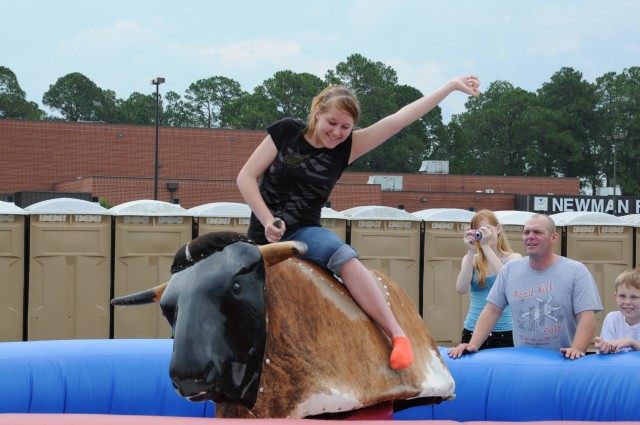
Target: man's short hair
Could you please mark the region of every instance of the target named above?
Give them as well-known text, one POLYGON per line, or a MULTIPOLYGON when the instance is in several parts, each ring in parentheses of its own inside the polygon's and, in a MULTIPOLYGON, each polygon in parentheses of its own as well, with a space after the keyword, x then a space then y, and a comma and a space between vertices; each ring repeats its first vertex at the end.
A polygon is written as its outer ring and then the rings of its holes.
POLYGON ((557 233, 556 229, 556 225, 553 219, 549 216, 542 214, 534 214, 528 219, 530 220, 536 218, 544 218, 547 224, 546 223, 545 227, 550 233, 551 234, 557 233))

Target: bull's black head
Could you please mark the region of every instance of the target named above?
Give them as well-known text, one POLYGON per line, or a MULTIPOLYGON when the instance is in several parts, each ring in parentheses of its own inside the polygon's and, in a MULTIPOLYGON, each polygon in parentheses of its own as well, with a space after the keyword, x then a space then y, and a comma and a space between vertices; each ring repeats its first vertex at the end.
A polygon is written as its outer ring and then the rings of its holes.
POLYGON ((173 275, 160 301, 162 312, 174 330, 174 345, 170 368, 170 375, 175 387, 181 395, 194 401, 211 400, 218 403, 239 403, 251 408, 256 400, 261 373, 266 337, 264 303, 265 266, 260 251, 256 245, 246 242, 235 242, 210 255, 195 264, 173 275))
POLYGON ((200 236, 178 250, 173 263, 171 280, 154 288, 111 300, 113 305, 134 305, 160 301, 162 310, 174 331, 174 345, 170 368, 170 375, 175 387, 181 395, 194 401, 211 400, 217 403, 237 403, 251 409, 256 401, 262 368, 266 337, 264 302, 265 268, 307 251, 304 243, 292 241, 256 246, 241 235, 233 232, 218 232, 200 236))

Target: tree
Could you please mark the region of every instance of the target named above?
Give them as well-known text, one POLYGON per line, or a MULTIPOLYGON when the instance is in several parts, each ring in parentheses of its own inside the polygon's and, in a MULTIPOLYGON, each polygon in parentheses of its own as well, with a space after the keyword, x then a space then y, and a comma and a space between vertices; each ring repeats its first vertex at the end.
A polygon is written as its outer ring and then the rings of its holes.
POLYGON ((623 170, 621 184, 625 191, 625 194, 636 196, 640 196, 640 67, 635 66, 624 70, 622 82, 623 90, 622 90, 625 101, 622 106, 622 111, 624 119, 623 126, 625 137, 624 141, 620 145, 621 149, 619 158, 622 158, 623 170))
POLYGON ((37 120, 43 118, 44 112, 39 108, 35 102, 26 101, 26 94, 21 88, 13 71, 6 67, 0 65, 0 118, 25 119, 37 120))
POLYGON ((95 120, 110 123, 119 123, 124 122, 119 119, 119 114, 120 104, 122 101, 116 98, 116 93, 112 90, 102 90, 102 100, 100 105, 95 114, 95 120))
POLYGON ((243 92, 239 83, 231 79, 224 77, 218 76, 199 80, 195 83, 192 83, 186 91, 185 97, 188 101, 188 106, 195 119, 197 126, 207 128, 218 128, 220 123, 220 111, 223 105, 241 96, 243 92))
POLYGON ((105 105, 105 94, 96 84, 81 73, 70 73, 63 77, 59 78, 55 84, 50 86, 49 90, 45 93, 42 100, 43 104, 59 112, 66 120, 73 121, 95 121, 100 119, 101 110, 105 105))
MULTIPOLYGON (((425 116, 404 128, 387 142, 372 151, 368 155, 369 164, 378 164, 377 170, 381 171, 402 172, 418 172, 431 142, 436 144, 439 142, 433 133, 429 131, 431 127, 437 127, 441 122, 440 108, 436 107, 425 116)), ((418 99, 423 96, 417 89, 404 85, 393 87, 393 101, 396 107, 392 113, 403 106, 418 99)))
POLYGON ((472 175, 478 173, 478 168, 483 166, 482 162, 478 160, 474 145, 469 140, 466 136, 463 128, 465 124, 465 113, 457 115, 453 115, 451 121, 447 126, 448 142, 443 144, 438 145, 437 150, 432 154, 431 159, 438 160, 445 160, 449 161, 449 172, 453 174, 458 174, 463 175, 467 174, 472 175))
POLYGON ((172 127, 193 127, 197 126, 195 118, 191 113, 189 105, 181 99, 180 95, 173 91, 166 92, 166 94, 164 99, 166 103, 166 107, 163 116, 163 124, 172 127))
POLYGON ((550 149, 549 146, 554 146, 563 144, 568 136, 559 123, 556 114, 552 111, 540 105, 539 98, 537 103, 529 108, 530 123, 529 132, 529 155, 529 160, 524 171, 524 175, 554 177, 563 177, 562 170, 562 163, 564 159, 560 157, 555 149, 550 149))
POLYGON ((272 78, 265 80, 262 86, 264 89, 264 95, 269 99, 273 101, 279 114, 283 117, 292 117, 304 120, 307 119, 311 103, 313 99, 326 85, 324 81, 314 75, 307 73, 296 73, 288 70, 276 72, 272 78))
POLYGON ((606 117, 602 135, 606 160, 603 165, 603 172, 607 177, 607 186, 613 186, 613 173, 614 165, 617 171, 615 184, 621 188, 622 194, 638 196, 640 192, 640 153, 638 149, 638 142, 640 135, 640 67, 634 67, 624 70, 622 74, 617 74, 613 72, 607 73, 596 80, 597 90, 599 98, 599 111, 606 117))
POLYGON ((278 111, 278 106, 276 100, 267 96, 264 86, 257 86, 252 94, 247 93, 234 100, 227 103, 221 108, 220 117, 221 126, 250 130, 263 130, 270 124, 283 118, 283 114, 278 111))
POLYGON ((491 83, 485 92, 477 98, 470 98, 467 102, 467 112, 462 114, 457 121, 463 134, 457 133, 458 141, 462 135, 465 141, 465 149, 456 149, 459 154, 463 154, 472 165, 467 165, 461 160, 457 162, 457 166, 463 166, 462 172, 471 174, 510 175, 516 176, 526 174, 539 175, 536 171, 541 158, 531 142, 531 127, 535 124, 531 110, 537 103, 536 96, 505 81, 496 81, 491 83))
POLYGON ((135 92, 130 95, 128 99, 117 101, 117 113, 114 121, 108 121, 110 122, 126 124, 147 125, 155 125, 156 109, 156 93, 145 95, 139 92, 135 92))
POLYGON ((570 68, 565 67, 551 77, 551 82, 544 83, 538 93, 540 104, 553 113, 551 117, 558 132, 554 140, 543 140, 540 148, 550 153, 551 157, 555 158, 554 165, 562 177, 578 177, 588 180, 595 180, 601 169, 597 164, 598 157, 602 156, 602 141, 600 136, 602 123, 602 118, 597 111, 598 97, 596 93, 595 85, 583 80, 581 73, 570 68))
POLYGON ((326 85, 320 78, 308 73, 294 73, 288 70, 278 72, 271 78, 264 81, 262 85, 255 88, 253 94, 246 94, 224 105, 221 111, 221 124, 237 128, 261 130, 272 123, 285 117, 291 117, 306 120, 309 112, 311 101, 326 85))
POLYGON ((447 146, 449 146, 451 137, 449 129, 443 122, 442 117, 442 110, 440 106, 436 106, 421 119, 425 127, 426 137, 426 141, 425 150, 423 154, 423 160, 448 160, 449 156, 447 153, 447 146))

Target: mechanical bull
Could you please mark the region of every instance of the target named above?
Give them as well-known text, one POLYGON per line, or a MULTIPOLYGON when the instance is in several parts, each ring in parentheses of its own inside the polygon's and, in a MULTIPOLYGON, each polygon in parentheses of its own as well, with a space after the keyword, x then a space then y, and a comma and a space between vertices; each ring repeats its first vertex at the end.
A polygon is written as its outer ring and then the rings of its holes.
POLYGON ((415 405, 436 403, 453 398, 454 382, 427 328, 407 295, 388 277, 374 270, 379 290, 383 292, 395 316, 412 343, 415 361, 408 369, 393 370, 387 365, 391 344, 387 336, 364 314, 343 285, 324 269, 311 262, 293 258, 307 248, 300 242, 285 242, 258 246, 237 233, 221 232, 208 234, 195 239, 179 250, 174 259, 171 281, 152 289, 113 300, 116 305, 138 304, 159 301, 164 315, 173 328, 174 342, 169 374, 179 394, 193 401, 213 400, 216 404, 216 417, 295 418, 344 413, 393 401, 397 410, 415 405))

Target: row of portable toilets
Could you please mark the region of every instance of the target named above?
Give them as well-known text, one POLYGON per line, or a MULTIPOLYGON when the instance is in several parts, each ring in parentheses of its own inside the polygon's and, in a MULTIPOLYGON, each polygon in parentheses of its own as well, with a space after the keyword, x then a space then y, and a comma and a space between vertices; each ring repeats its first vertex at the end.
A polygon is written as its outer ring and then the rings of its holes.
MULTIPOLYGON (((113 338, 168 338, 172 333, 157 305, 113 308, 109 303, 112 298, 143 290, 169 280, 171 262, 176 251, 194 237, 215 231, 234 231, 246 234, 250 213, 248 205, 235 203, 212 203, 188 209, 160 201, 143 200, 126 203, 107 209, 89 201, 61 198, 41 202, 22 209, 10 203, 0 202, 0 341, 113 338)), ((461 239, 474 213, 458 209, 429 209, 412 213, 384 206, 365 206, 339 212, 325 207, 322 213, 322 224, 359 250, 363 264, 391 275, 407 293, 422 316, 437 343, 444 346, 458 343, 470 297, 456 293, 455 284, 462 257, 467 251, 461 239)), ((638 257, 640 215, 617 217, 602 213, 572 212, 553 215, 563 242, 557 245, 557 253, 584 263, 596 279, 606 312, 614 310, 613 283, 620 271, 640 264, 638 257)), ((524 224, 533 213, 517 211, 496 211, 512 250, 524 254, 522 235, 524 224)), ((604 315, 598 316, 598 333, 604 315)))

